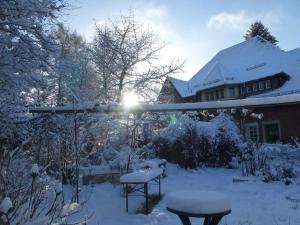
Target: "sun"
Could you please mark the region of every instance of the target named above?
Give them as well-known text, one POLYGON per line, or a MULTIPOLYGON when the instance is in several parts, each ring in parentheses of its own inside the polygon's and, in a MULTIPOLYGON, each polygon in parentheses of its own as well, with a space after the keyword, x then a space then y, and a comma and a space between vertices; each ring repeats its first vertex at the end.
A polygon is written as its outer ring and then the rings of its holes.
POLYGON ((127 92, 129 93, 125 93, 122 99, 122 103, 126 106, 124 107, 130 108, 136 105, 138 105, 139 102, 137 94, 133 92, 127 92))

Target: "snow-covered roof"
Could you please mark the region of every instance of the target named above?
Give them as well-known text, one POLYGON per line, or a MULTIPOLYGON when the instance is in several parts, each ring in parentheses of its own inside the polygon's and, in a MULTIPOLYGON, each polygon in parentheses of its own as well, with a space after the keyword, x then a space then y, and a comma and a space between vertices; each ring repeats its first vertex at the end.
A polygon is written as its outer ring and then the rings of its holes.
POLYGON ((141 104, 133 106, 129 109, 125 109, 122 105, 102 105, 95 107, 89 108, 84 106, 76 108, 76 110, 70 106, 44 107, 40 107, 30 108, 29 111, 31 113, 76 113, 100 113, 125 112, 156 112, 179 111, 193 111, 213 109, 221 109, 244 108, 254 108, 278 105, 295 104, 300 104, 300 94, 294 94, 292 95, 286 95, 273 97, 257 98, 258 99, 251 98, 230 100, 188 103, 166 104, 141 104))
POLYGON ((300 89, 300 79, 298 75, 300 72, 300 48, 290 51, 284 51, 260 37, 258 36, 225 49, 221 51, 214 57, 188 81, 185 81, 177 79, 175 80, 171 79, 172 83, 181 95, 183 97, 195 95, 197 91, 199 91, 226 84, 232 84, 241 83, 266 77, 279 73, 284 72, 292 78, 281 88, 283 93, 292 92, 296 89, 300 89), (293 82, 293 85, 288 84, 293 82))
POLYGON ((189 83, 187 81, 178 79, 173 77, 169 77, 170 80, 173 85, 176 89, 178 93, 179 93, 181 97, 187 97, 193 95, 193 93, 190 87, 189 88, 189 83))

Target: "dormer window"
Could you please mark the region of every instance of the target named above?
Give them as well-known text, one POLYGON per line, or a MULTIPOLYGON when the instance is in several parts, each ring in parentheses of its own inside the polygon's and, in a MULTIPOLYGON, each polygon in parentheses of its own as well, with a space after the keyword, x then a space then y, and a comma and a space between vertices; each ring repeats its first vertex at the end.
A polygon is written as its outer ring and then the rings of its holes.
POLYGON ((266 89, 270 89, 271 87, 271 81, 270 80, 266 80, 265 83, 266 89))
POLYGON ((261 81, 259 83, 259 90, 261 90, 259 91, 264 90, 264 83, 265 82, 261 81))
POLYGON ((219 98, 219 92, 218 90, 215 92, 216 98, 217 101, 219 98))
POLYGON ((209 93, 206 93, 206 101, 209 101, 209 93))
POLYGON ((240 90, 241 95, 244 95, 245 93, 245 88, 243 87, 241 87, 240 90))
POLYGON ((220 91, 221 95, 221 99, 224 99, 224 89, 221 89, 220 91))
POLYGON ((229 96, 230 98, 234 98, 235 96, 235 89, 233 88, 229 88, 229 96))
POLYGON ((252 89, 254 93, 255 92, 258 90, 257 83, 255 83, 252 85, 252 89))
POLYGON ((246 87, 247 93, 251 93, 252 91, 252 87, 250 86, 248 86, 246 87))
POLYGON ((214 93, 212 92, 210 92, 210 98, 213 102, 214 100, 214 93))

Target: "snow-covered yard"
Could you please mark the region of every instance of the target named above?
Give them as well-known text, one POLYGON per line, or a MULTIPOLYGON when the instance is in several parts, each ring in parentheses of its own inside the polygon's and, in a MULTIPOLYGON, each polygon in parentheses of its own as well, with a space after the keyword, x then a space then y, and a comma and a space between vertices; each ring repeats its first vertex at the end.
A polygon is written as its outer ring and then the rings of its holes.
MULTIPOLYGON (((265 183, 254 177, 248 177, 248 182, 233 182, 233 180, 240 177, 240 171, 233 169, 205 168, 197 170, 187 170, 178 168, 173 164, 167 164, 167 177, 162 180, 162 192, 164 195, 174 190, 193 189, 209 190, 222 192, 230 197, 232 208, 232 213, 222 219, 220 224, 237 225, 296 225, 300 224, 300 180, 295 181, 292 185, 286 186, 281 182, 265 183)), ((129 204, 130 213, 126 213, 125 206, 125 198, 120 196, 120 186, 114 186, 108 183, 98 185, 90 186, 84 186, 81 192, 81 201, 87 201, 82 207, 80 211, 72 216, 71 220, 78 221, 79 218, 88 218, 87 224, 92 225, 176 225, 180 225, 181 223, 177 216, 171 213, 166 210, 166 204, 164 196, 149 215, 139 214, 133 212, 138 209, 144 201, 144 197, 130 197, 129 204)), ((191 220, 193 224, 201 224, 200 219, 196 218, 191 220)), ((157 187, 153 186, 152 191, 155 192, 157 187)))

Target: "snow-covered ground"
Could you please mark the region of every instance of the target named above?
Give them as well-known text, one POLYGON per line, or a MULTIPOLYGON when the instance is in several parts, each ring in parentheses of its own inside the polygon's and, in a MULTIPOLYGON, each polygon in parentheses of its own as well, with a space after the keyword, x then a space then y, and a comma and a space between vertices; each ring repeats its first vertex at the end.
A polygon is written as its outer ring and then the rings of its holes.
MULTIPOLYGON (((179 168, 172 164, 167 164, 167 177, 162 180, 162 189, 163 195, 175 190, 194 189, 222 192, 230 197, 232 209, 232 213, 225 217, 220 224, 237 225, 300 225, 300 180, 296 181, 288 187, 281 182, 265 183, 254 177, 246 178, 250 181, 244 182, 233 182, 233 180, 240 177, 240 171, 231 169, 206 168, 197 170, 187 170, 179 168)), ((79 212, 73 215, 71 219, 73 222, 81 218, 88 218, 87 224, 92 225, 181 225, 180 220, 173 214, 166 210, 166 201, 164 197, 154 208, 152 212, 148 215, 134 213, 144 200, 144 197, 131 197, 129 200, 129 206, 130 212, 126 214, 125 205, 125 198, 120 196, 120 186, 114 186, 108 183, 92 186, 84 186, 81 193, 81 201, 87 201, 82 206, 79 212)), ((192 224, 201 224, 200 218, 192 218, 192 224)), ((151 192, 156 190, 158 186, 153 186, 151 192)))

